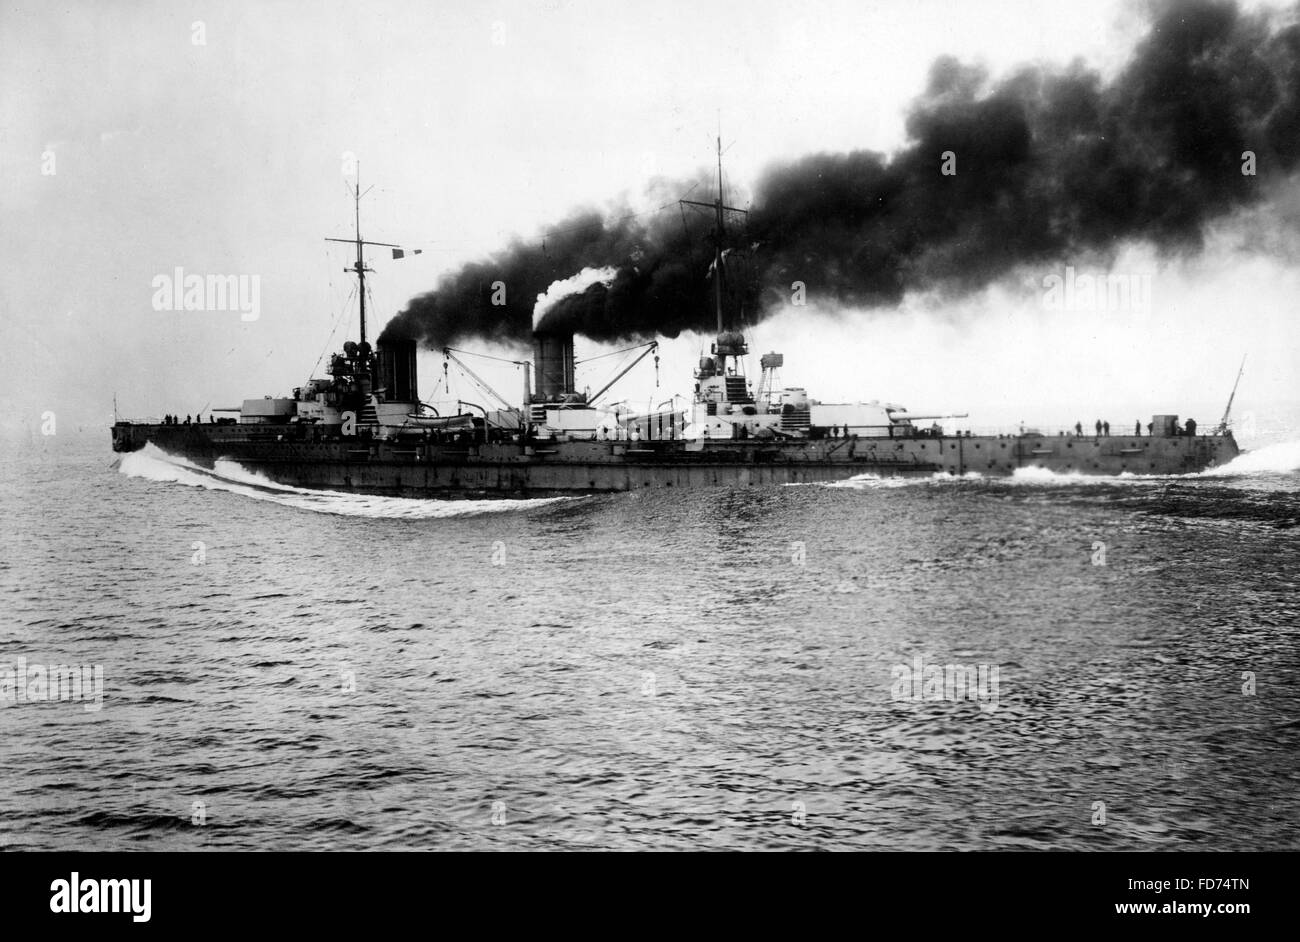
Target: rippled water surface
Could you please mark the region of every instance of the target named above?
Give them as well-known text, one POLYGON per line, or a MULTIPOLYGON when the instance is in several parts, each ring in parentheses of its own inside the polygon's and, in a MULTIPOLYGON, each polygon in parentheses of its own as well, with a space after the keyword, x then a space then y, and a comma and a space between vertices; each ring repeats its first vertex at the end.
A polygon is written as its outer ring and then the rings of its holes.
POLYGON ((102 665, 103 708, 68 702, 1 702, 0 847, 50 849, 308 849, 437 848, 1300 849, 1300 463, 1295 446, 1279 445, 1221 473, 1187 478, 860 480, 833 486, 675 491, 514 502, 421 501, 325 494, 267 485, 232 465, 207 474, 143 453, 115 460, 103 438, 41 441, 3 455, 0 663, 102 665), (923 664, 998 667, 996 699, 899 700, 898 670, 923 664))

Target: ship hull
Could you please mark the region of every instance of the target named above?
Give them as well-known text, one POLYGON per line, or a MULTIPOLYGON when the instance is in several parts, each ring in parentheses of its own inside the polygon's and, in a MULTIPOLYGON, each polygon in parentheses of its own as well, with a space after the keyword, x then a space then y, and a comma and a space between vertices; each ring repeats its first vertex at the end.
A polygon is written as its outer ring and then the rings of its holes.
POLYGON ((667 487, 752 486, 831 482, 866 474, 886 476, 966 475, 1007 476, 1024 467, 1040 467, 1057 473, 1162 475, 1192 473, 1226 463, 1240 453, 1231 434, 1204 436, 999 436, 888 438, 831 438, 818 440, 685 442, 681 440, 626 442, 442 443, 421 438, 379 440, 299 426, 283 426, 273 431, 234 425, 147 425, 120 423, 113 428, 114 451, 136 451, 149 444, 208 469, 227 459, 276 483, 308 488, 413 496, 536 495, 625 491, 667 487))

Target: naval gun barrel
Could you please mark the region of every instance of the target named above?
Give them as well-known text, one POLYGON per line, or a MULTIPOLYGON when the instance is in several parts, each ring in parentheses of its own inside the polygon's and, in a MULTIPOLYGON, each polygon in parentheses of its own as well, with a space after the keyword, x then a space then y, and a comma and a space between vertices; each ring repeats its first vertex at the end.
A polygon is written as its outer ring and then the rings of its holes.
POLYGON ((890 413, 890 417, 895 420, 933 420, 951 418, 966 418, 970 415, 968 413, 952 414, 945 414, 921 415, 906 413, 890 413))

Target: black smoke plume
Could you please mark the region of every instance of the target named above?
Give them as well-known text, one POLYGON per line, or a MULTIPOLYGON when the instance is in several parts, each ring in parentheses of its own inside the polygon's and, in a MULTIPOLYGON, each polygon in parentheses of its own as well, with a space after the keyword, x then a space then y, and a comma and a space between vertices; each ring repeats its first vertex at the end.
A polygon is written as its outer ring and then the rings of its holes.
MULTIPOLYGON (((729 301, 751 323, 786 304, 793 281, 804 282, 808 299, 861 307, 892 305, 912 290, 975 291, 1025 265, 1060 261, 1077 253, 1106 253, 1125 240, 1147 240, 1167 252, 1197 251, 1207 222, 1263 199, 1269 182, 1291 175, 1300 156, 1300 31, 1295 13, 1244 13, 1232 1, 1196 0, 1153 5, 1149 29, 1124 69, 1109 83, 1079 62, 1064 68, 1025 67, 994 83, 982 70, 945 57, 933 64, 927 88, 908 113, 909 146, 891 156, 867 151, 814 155, 769 170, 757 184, 742 241, 749 250, 746 269, 728 271, 737 292, 729 301), (955 154, 957 175, 940 174, 943 153, 955 154), (1255 175, 1242 174, 1246 150, 1254 153, 1255 175)), ((598 340, 636 339, 715 326, 707 269, 711 254, 708 219, 682 219, 674 202, 670 211, 634 217, 588 210, 555 224, 544 239, 518 240, 489 260, 465 266, 413 301, 385 328, 384 337, 412 337, 435 349, 466 337, 525 343, 531 338, 533 306, 550 284, 589 267, 614 266, 618 273, 608 288, 599 284, 554 306, 546 321, 598 340), (492 304, 495 282, 505 284, 506 304, 492 304)), ((671 202, 691 185, 659 182, 655 190, 671 202)), ((704 175, 692 198, 711 199, 711 187, 704 175)))

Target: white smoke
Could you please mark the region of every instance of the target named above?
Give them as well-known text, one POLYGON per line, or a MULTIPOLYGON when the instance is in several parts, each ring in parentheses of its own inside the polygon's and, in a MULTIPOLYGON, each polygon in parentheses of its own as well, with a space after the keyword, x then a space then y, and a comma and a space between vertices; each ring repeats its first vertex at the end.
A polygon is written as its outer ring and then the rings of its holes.
POLYGON ((600 268, 586 268, 571 277, 553 282, 544 293, 539 294, 534 308, 532 322, 535 331, 542 319, 560 300, 571 295, 582 293, 594 284, 600 283, 608 287, 614 280, 617 274, 617 269, 613 266, 600 268))

